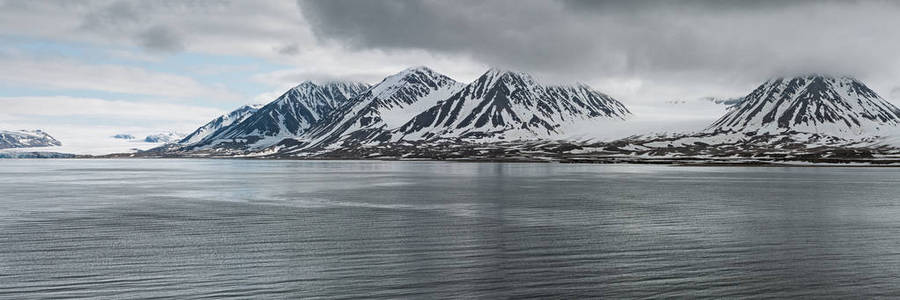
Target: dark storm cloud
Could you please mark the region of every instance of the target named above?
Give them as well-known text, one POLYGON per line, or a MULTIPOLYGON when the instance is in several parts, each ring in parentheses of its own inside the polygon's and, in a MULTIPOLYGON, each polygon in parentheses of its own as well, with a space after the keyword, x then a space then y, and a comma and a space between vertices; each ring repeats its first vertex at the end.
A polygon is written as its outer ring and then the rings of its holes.
POLYGON ((136 36, 139 45, 149 50, 159 52, 181 52, 185 47, 183 39, 173 30, 164 26, 158 25, 149 28, 136 36))
POLYGON ((900 87, 894 87, 890 92, 890 96, 889 94, 890 99, 900 99, 900 87))
POLYGON ((275 51, 283 55, 296 55, 300 53, 300 46, 296 43, 293 43, 289 44, 278 47, 275 48, 275 51))
POLYGON ((162 0, 152 1, 117 0, 113 1, 73 0, 60 2, 59 5, 65 5, 77 7, 86 11, 81 22, 80 30, 113 40, 124 36, 133 40, 140 46, 147 50, 155 52, 179 52, 185 49, 185 37, 180 33, 191 28, 177 28, 170 26, 159 19, 166 18, 188 18, 201 14, 216 13, 216 8, 228 3, 214 0, 182 1, 162 0))
POLYGON ((319 38, 343 43, 353 48, 390 50, 421 49, 438 53, 467 55, 484 63, 564 76, 595 75, 599 73, 632 76, 676 76, 682 74, 711 77, 729 75, 752 79, 782 73, 820 72, 857 74, 863 76, 898 67, 900 40, 895 28, 900 28, 898 4, 885 1, 576 1, 420 1, 394 0, 372 1, 335 0, 298 0, 300 10, 319 38))
POLYGON ((548 20, 543 13, 560 9, 555 3, 543 2, 530 2, 524 5, 506 1, 389 1, 300 1, 301 10, 312 25, 313 30, 319 37, 339 39, 353 47, 362 48, 402 49, 413 48, 455 53, 477 54, 495 64, 502 65, 511 62, 518 66, 521 61, 537 67, 565 64, 571 60, 558 59, 568 52, 572 54, 592 50, 594 43, 579 39, 575 32, 560 30, 560 20, 548 20), (564 41, 567 47, 562 48, 559 43, 564 41))
MULTIPOLYGON (((778 0, 687 0, 671 1, 649 0, 631 0, 627 1, 619 0, 560 0, 561 3, 569 8, 574 12, 585 10, 592 12, 629 13, 640 13, 650 9, 658 9, 675 10, 684 9, 712 11, 735 11, 758 10, 777 10, 800 5, 806 5, 829 2, 840 2, 837 0, 794 0, 790 1, 778 0)), ((843 0, 847 4, 853 0, 843 0)))
POLYGON ((123 26, 127 26, 145 20, 138 7, 133 2, 119 1, 107 5, 91 11, 86 14, 82 23, 82 29, 87 30, 108 30, 117 28, 123 26))

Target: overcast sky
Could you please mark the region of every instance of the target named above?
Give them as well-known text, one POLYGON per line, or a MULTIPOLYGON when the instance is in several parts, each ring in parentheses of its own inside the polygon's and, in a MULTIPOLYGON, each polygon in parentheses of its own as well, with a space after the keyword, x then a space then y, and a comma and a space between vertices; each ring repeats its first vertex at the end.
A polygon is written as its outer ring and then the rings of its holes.
POLYGON ((701 107, 676 108, 666 102, 711 96, 731 97, 744 95, 769 77, 813 73, 856 76, 893 103, 900 98, 900 1, 532 1, 524 0, 484 1, 341 0, 317 1, 234 1, 0 0, 0 129, 42 129, 72 138, 107 136, 119 132, 139 135, 164 130, 188 132, 217 115, 246 103, 266 103, 303 80, 343 79, 377 83, 381 78, 411 66, 425 65, 463 82, 471 81, 491 66, 529 72, 545 82, 584 82, 622 101, 643 119, 715 119, 720 111, 701 107))

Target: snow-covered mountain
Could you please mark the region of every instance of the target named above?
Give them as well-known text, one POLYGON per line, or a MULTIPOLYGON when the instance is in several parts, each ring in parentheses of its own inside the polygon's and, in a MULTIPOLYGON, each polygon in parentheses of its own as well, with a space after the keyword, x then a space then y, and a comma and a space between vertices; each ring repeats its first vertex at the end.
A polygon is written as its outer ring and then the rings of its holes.
POLYGON ((848 139, 878 135, 885 130, 893 129, 900 121, 900 109, 882 98, 858 80, 848 77, 833 77, 817 75, 772 79, 759 86, 725 115, 706 129, 706 133, 727 132, 736 132, 758 134, 767 134, 804 133, 839 137, 848 139))
POLYGON ((143 142, 150 143, 174 143, 184 138, 185 135, 180 133, 174 132, 163 132, 147 135, 143 140, 143 142))
POLYGON ((241 122, 251 115, 259 110, 264 105, 260 104, 255 104, 251 105, 244 105, 229 113, 220 116, 200 127, 180 141, 178 143, 187 144, 192 144, 200 141, 221 128, 226 127, 232 124, 241 122))
POLYGON ((13 148, 39 147, 60 146, 63 144, 45 132, 41 130, 14 130, 10 131, 6 130, 0 130, 0 149, 13 148))
POLYGON ((461 89, 463 85, 448 77, 425 67, 410 68, 386 78, 381 82, 350 100, 351 105, 341 107, 332 112, 316 126, 310 129, 306 137, 310 142, 310 146, 349 146, 390 140, 391 131, 407 122, 411 117, 423 112, 461 89))
POLYGON ((631 119, 631 113, 622 103, 583 84, 567 85, 543 85, 525 73, 492 69, 468 84, 464 85, 424 67, 418 66, 388 77, 375 86, 350 88, 305 83, 239 121, 220 128, 198 142, 187 145, 167 145, 139 154, 158 157, 177 156, 201 157, 228 156, 284 158, 324 158, 435 159, 537 161, 554 160, 576 162, 666 161, 671 162, 715 160, 726 163, 796 160, 812 162, 882 162, 887 158, 900 161, 900 142, 895 146, 886 144, 881 138, 900 129, 900 110, 855 79, 847 77, 809 76, 769 80, 744 97, 702 99, 672 103, 682 105, 697 103, 718 108, 714 114, 725 114, 707 128, 695 132, 632 136, 616 140, 573 138, 572 132, 599 132, 618 131, 631 124, 621 121, 631 119))
MULTIPOLYGON (((453 95, 414 117, 399 128, 400 140, 424 140, 446 138, 458 138, 492 140, 497 139, 532 139, 551 138, 564 135, 570 127, 584 125, 584 121, 603 119, 625 120, 632 114, 620 102, 583 84, 568 86, 545 86, 538 83, 528 74, 497 69, 492 69, 453 95)), ((591 128, 595 130, 605 130, 602 128, 591 128)))
POLYGON ((341 106, 347 104, 349 99, 368 89, 369 85, 353 82, 329 82, 318 84, 310 81, 306 81, 288 91, 272 102, 262 107, 242 120, 219 129, 192 145, 193 147, 212 146, 223 143, 235 143, 244 146, 253 144, 253 147, 265 147, 278 142, 285 138, 298 136, 320 121, 332 111, 341 106))

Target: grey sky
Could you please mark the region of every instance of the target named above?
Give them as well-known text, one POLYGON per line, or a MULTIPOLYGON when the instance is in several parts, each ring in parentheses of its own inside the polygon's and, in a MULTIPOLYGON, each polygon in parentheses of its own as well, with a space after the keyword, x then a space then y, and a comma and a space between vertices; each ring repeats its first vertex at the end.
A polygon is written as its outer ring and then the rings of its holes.
POLYGON ((528 0, 476 1, 413 1, 395 0, 373 1, 335 0, 329 1, 301 0, 297 2, 317 38, 341 42, 356 49, 420 49, 448 54, 470 56, 489 65, 499 65, 568 78, 583 78, 593 76, 634 76, 648 78, 686 77, 695 80, 725 77, 742 81, 758 81, 769 76, 809 72, 849 74, 861 77, 896 77, 900 53, 900 41, 896 27, 900 29, 900 5, 891 1, 533 1, 528 0))

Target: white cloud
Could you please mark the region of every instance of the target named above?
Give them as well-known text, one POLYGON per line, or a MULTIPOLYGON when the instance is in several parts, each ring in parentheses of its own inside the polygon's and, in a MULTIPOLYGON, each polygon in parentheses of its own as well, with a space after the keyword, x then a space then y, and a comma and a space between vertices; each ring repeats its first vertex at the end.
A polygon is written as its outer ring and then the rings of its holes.
POLYGON ((139 102, 107 100, 91 98, 80 98, 61 96, 53 97, 0 97, 0 104, 5 115, 21 118, 28 116, 100 116, 108 118, 113 118, 133 120, 189 121, 208 120, 225 112, 221 110, 207 107, 185 105, 162 102, 155 102, 145 101, 139 102))
POLYGON ((139 68, 119 65, 103 64, 99 65, 82 63, 66 59, 52 58, 38 60, 33 58, 15 57, 2 57, 0 61, 0 81, 42 88, 61 89, 91 90, 118 93, 163 96, 168 97, 191 98, 200 98, 216 100, 237 100, 240 96, 223 88, 204 85, 189 77, 174 74, 154 72, 139 68))

